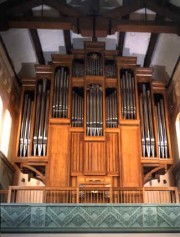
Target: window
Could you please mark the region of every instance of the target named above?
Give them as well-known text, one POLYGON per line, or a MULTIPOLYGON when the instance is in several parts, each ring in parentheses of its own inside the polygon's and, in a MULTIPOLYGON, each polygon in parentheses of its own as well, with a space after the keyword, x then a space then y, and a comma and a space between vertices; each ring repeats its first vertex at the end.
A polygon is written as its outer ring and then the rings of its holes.
POLYGON ((0 128, 1 126, 2 118, 3 104, 1 97, 0 98, 0 128))
POLYGON ((179 158, 180 156, 180 112, 177 116, 176 121, 176 128, 177 140, 178 144, 179 158))
POLYGON ((3 126, 2 127, 2 133, 1 140, 0 149, 4 154, 6 156, 8 155, 8 151, 9 145, 10 135, 11 127, 12 119, 10 114, 8 110, 7 111, 6 109, 4 118, 3 122, 1 121, 3 126))
POLYGON ((1 97, 0 98, 0 144, 1 142, 1 134, 2 124, 3 118, 2 120, 3 112, 3 103, 1 97))

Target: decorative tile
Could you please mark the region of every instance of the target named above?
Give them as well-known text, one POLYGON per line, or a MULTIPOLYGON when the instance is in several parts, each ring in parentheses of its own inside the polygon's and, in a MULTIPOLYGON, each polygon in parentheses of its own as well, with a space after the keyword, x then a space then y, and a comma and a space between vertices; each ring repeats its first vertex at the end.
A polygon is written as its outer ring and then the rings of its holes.
POLYGON ((144 206, 143 209, 143 226, 146 227, 156 227, 158 226, 157 221, 157 208, 153 206, 144 206))
POLYGON ((99 205, 95 204, 69 204, 64 205, 60 204, 55 205, 49 204, 1 204, 1 224, 0 228, 3 233, 12 233, 17 232, 30 233, 34 232, 35 233, 55 232, 60 233, 67 232, 86 232, 90 233, 97 232, 115 232, 119 233, 126 232, 180 232, 180 204, 172 205, 142 205, 134 204, 136 205, 126 204, 103 204, 99 205))

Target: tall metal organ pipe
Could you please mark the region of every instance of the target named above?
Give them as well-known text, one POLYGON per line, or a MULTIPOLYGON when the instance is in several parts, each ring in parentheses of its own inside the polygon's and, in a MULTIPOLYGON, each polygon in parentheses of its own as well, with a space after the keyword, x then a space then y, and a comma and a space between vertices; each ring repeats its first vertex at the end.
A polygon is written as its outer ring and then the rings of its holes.
POLYGON ((53 105, 52 114, 53 118, 68 118, 68 103, 69 85, 69 68, 67 67, 59 67, 56 69, 54 81, 53 101, 53 105))
POLYGON ((42 79, 44 80, 39 80, 39 81, 37 85, 37 96, 36 103, 35 122, 33 139, 33 156, 46 156, 47 150, 47 131, 49 114, 49 110, 50 90, 50 81, 47 79, 42 79))
POLYGON ((86 94, 87 99, 86 102, 86 132, 87 136, 103 136, 103 96, 102 87, 99 85, 95 84, 91 84, 87 87, 86 94))
POLYGON ((122 118, 125 119, 136 119, 136 108, 135 89, 135 83, 134 74, 132 70, 130 69, 121 69, 120 72, 120 79, 121 97, 121 110, 122 118))
POLYGON ((30 143, 30 136, 31 126, 32 116, 32 112, 34 101, 34 92, 32 91, 26 91, 24 95, 23 104, 22 115, 21 122, 20 137, 19 146, 19 150, 18 155, 21 157, 26 157, 30 155, 29 153, 30 143))

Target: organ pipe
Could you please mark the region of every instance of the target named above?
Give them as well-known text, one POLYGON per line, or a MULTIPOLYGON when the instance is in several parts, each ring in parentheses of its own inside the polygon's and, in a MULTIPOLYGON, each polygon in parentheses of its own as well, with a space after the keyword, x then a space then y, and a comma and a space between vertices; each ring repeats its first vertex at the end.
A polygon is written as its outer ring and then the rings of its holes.
POLYGON ((83 110, 84 99, 83 96, 83 88, 73 88, 72 93, 72 106, 71 123, 72 127, 83 127, 83 120, 84 122, 83 113, 84 113, 83 110))
POLYGON ((92 84, 88 86, 86 92, 86 99, 87 97, 86 104, 86 115, 87 113, 86 120, 86 132, 87 136, 103 136, 103 104, 102 97, 103 95, 102 88, 100 85, 92 84))
POLYGON ((107 89, 106 92, 106 127, 112 128, 116 128, 118 124, 117 109, 117 93, 116 89, 107 89))
POLYGON ((68 98, 69 74, 69 69, 66 67, 58 67, 55 73, 54 83, 53 100, 53 114, 52 112, 53 118, 67 118, 68 116, 68 98))
POLYGON ((86 74, 88 75, 95 76, 99 76, 103 75, 103 59, 101 54, 96 52, 91 52, 93 53, 88 53, 87 58, 87 63, 86 74))
POLYGON ((135 83, 134 78, 133 71, 128 69, 121 69, 120 74, 120 79, 121 97, 121 101, 122 105, 121 110, 123 120, 124 119, 136 119, 136 109, 135 90, 135 83))
POLYGON ((169 154, 168 147, 167 130, 165 118, 165 110, 164 99, 162 95, 160 94, 156 94, 154 95, 155 105, 155 111, 156 123, 158 135, 158 150, 160 158, 168 158, 169 154))
POLYGON ((43 79, 42 81, 41 79, 37 85, 37 96, 36 105, 35 120, 35 124, 33 140, 33 155, 36 156, 46 156, 47 144, 47 128, 48 120, 49 108, 49 104, 50 84, 48 79, 43 79))
POLYGON ((151 100, 151 95, 149 87, 149 85, 144 83, 143 84, 139 84, 139 105, 140 109, 141 129, 141 135, 142 149, 142 153, 143 157, 155 157, 155 139, 153 123, 153 118, 151 100))
POLYGON ((31 91, 26 91, 24 95, 23 109, 22 113, 21 126, 20 134, 19 151, 19 156, 23 157, 27 157, 29 155, 30 141, 31 119, 32 121, 32 112, 34 100, 34 93, 31 91))

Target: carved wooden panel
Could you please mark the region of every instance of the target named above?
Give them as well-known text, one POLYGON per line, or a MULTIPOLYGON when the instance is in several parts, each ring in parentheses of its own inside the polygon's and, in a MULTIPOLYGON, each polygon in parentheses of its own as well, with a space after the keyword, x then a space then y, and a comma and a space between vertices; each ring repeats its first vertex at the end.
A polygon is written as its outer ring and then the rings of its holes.
POLYGON ((119 134, 117 133, 107 133, 106 136, 106 151, 107 169, 107 173, 111 175, 118 175, 119 167, 119 134))
POLYGON ((106 173, 106 161, 105 156, 106 158, 105 151, 105 143, 103 142, 98 142, 94 141, 96 142, 85 142, 84 149, 84 160, 85 158, 84 167, 84 174, 87 175, 105 175, 106 173))
POLYGON ((83 163, 84 147, 83 142, 84 134, 82 133, 72 133, 71 138, 71 170, 71 175, 75 175, 82 174, 83 168, 83 163))

